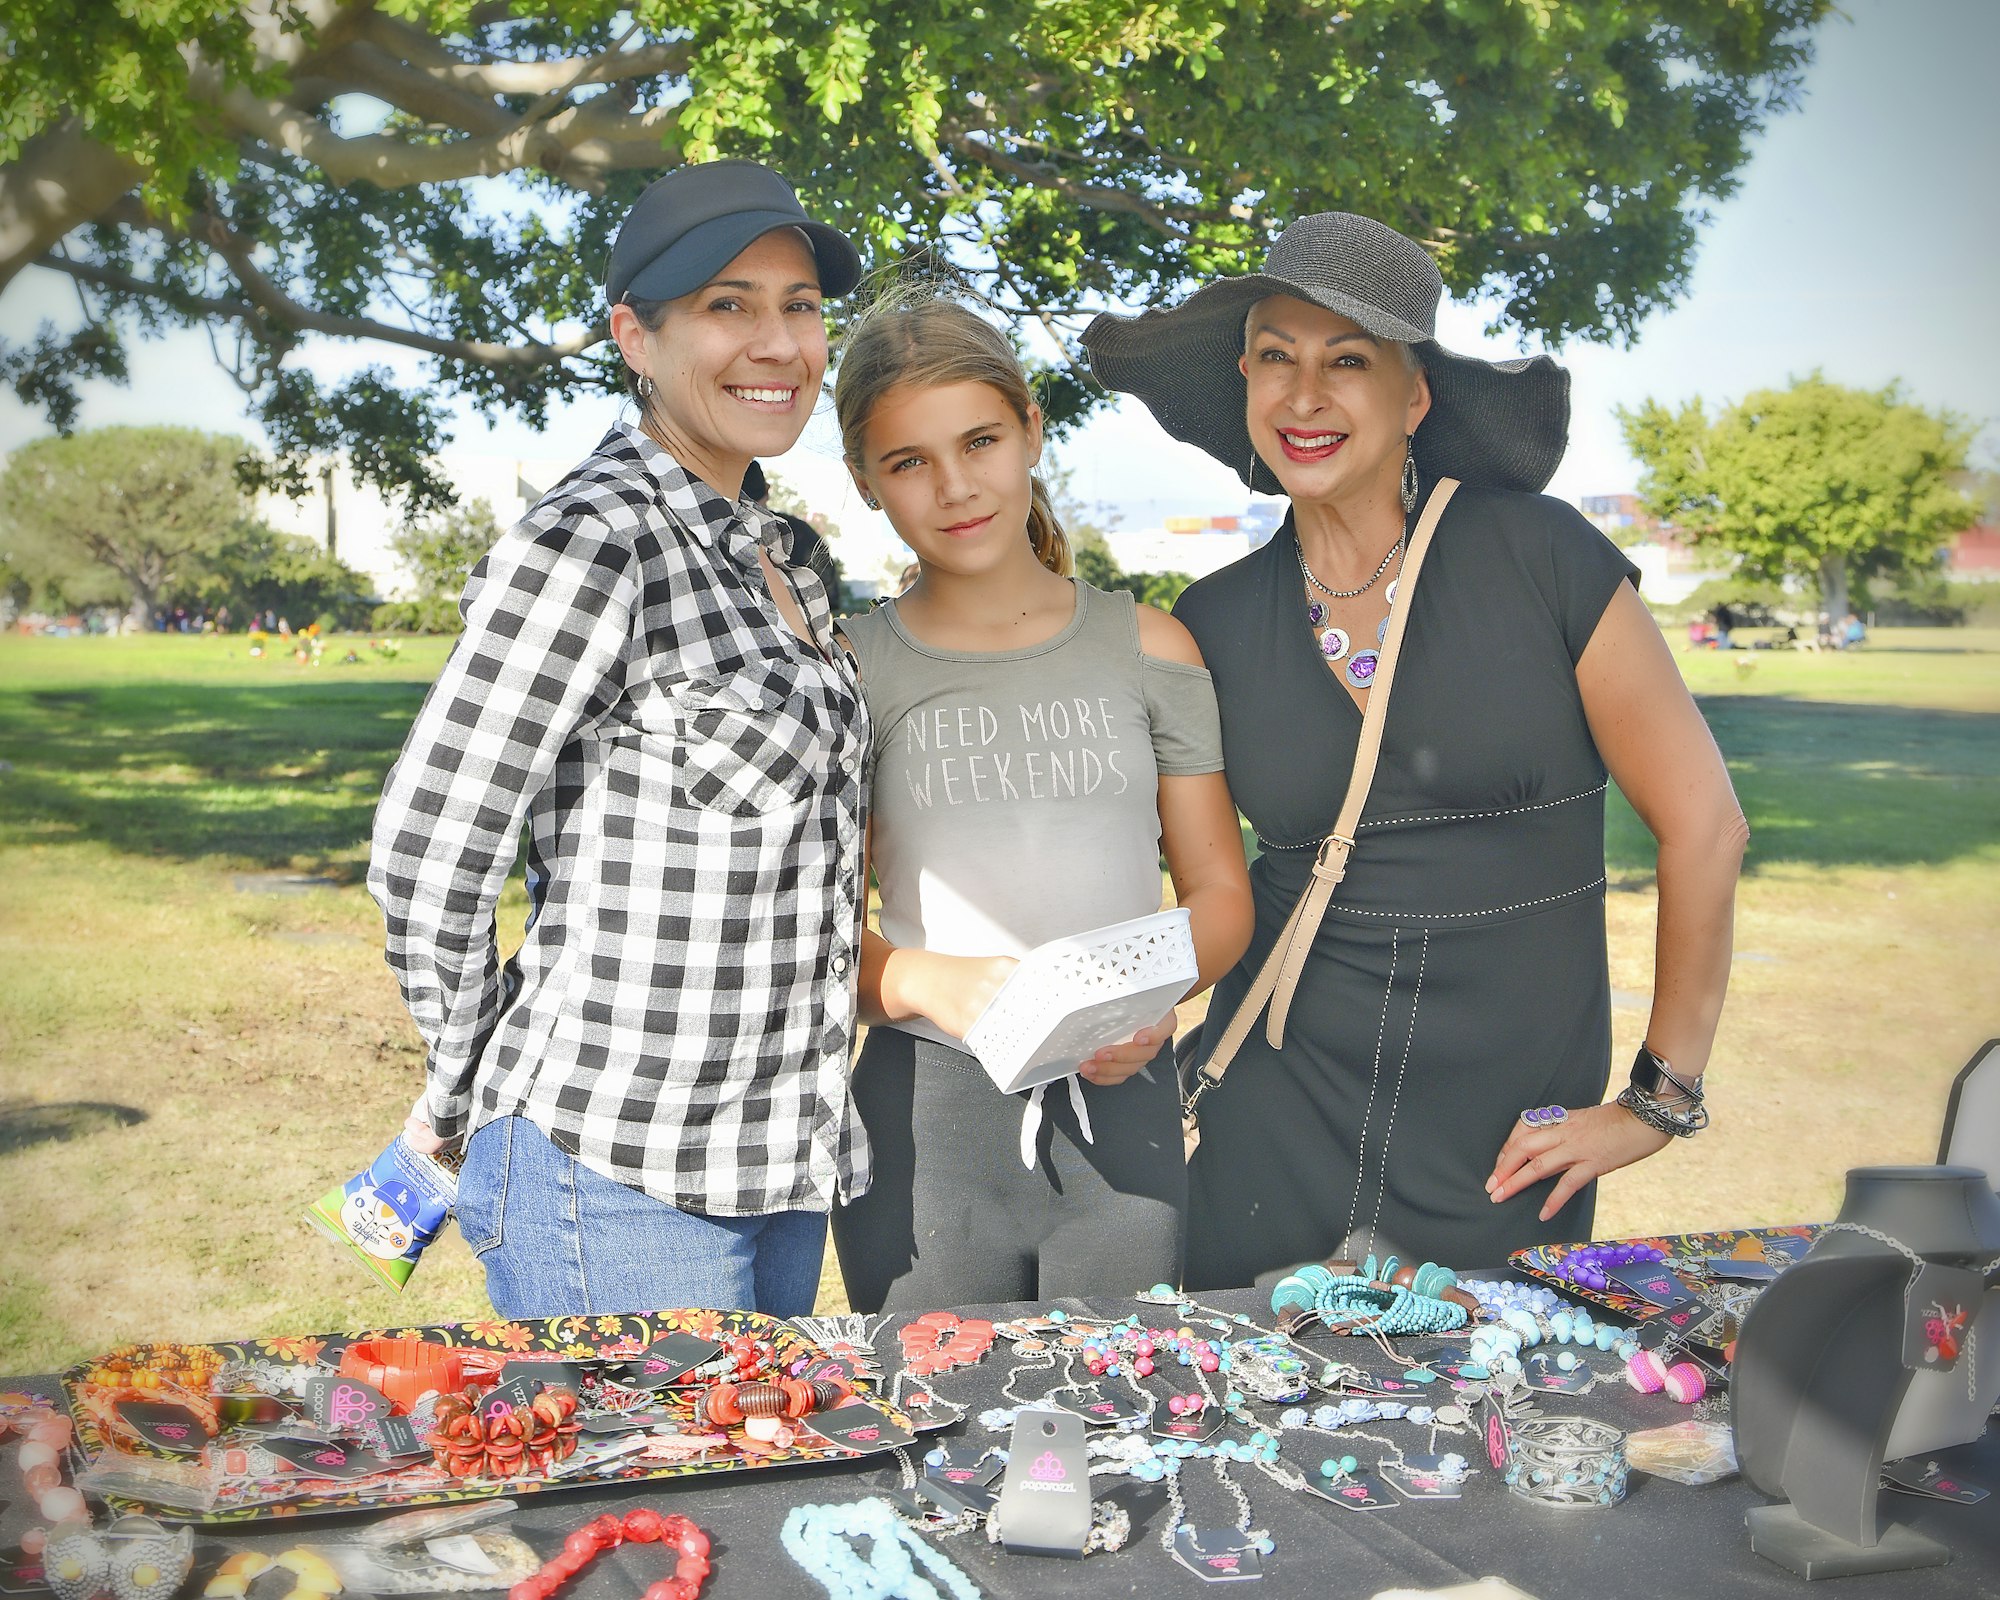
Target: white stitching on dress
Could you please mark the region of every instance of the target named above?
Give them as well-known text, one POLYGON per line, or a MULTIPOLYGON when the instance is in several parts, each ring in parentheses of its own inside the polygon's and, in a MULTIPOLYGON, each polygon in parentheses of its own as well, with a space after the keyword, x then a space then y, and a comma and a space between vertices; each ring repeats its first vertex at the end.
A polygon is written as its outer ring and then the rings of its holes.
POLYGON ((1380 1168, 1378 1180, 1377 1201, 1367 1240, 1367 1248, 1372 1252, 1376 1247, 1376 1233, 1386 1188, 1386 1179, 1389 1150, 1413 1044, 1428 949, 1428 929, 1424 929, 1420 946, 1419 968, 1413 990, 1409 1023, 1395 1087, 1392 1094, 1388 1124, 1385 1130, 1378 1159, 1380 1168))
POLYGON ((1589 893, 1605 885, 1606 877, 1601 875, 1590 883, 1575 889, 1499 907, 1478 910, 1446 913, 1421 913, 1405 911, 1377 911, 1363 910, 1331 904, 1328 908, 1329 914, 1337 913, 1351 916, 1387 918, 1417 922, 1457 920, 1498 915, 1564 900, 1589 893))
POLYGON ((1343 1241, 1351 1236, 1358 1213, 1358 1205, 1366 1162, 1367 1137, 1380 1076, 1383 1043, 1386 1035, 1386 1020, 1392 994, 1399 947, 1400 929, 1393 929, 1392 934, 1392 948, 1374 1058, 1369 1095, 1365 1108, 1357 1143, 1357 1170, 1355 1184, 1350 1199, 1350 1215, 1343 1241))
MULTIPOLYGON (((1591 789, 1557 799, 1504 809, 1472 813, 1441 813, 1413 814, 1361 822, 1356 831, 1427 822, 1457 822, 1489 819, 1549 809, 1593 797, 1607 791, 1608 780, 1591 789)), ((1261 848, 1268 850, 1293 850, 1316 849, 1324 842, 1324 838, 1292 843, 1276 843, 1265 840, 1259 833, 1256 837, 1261 848)))

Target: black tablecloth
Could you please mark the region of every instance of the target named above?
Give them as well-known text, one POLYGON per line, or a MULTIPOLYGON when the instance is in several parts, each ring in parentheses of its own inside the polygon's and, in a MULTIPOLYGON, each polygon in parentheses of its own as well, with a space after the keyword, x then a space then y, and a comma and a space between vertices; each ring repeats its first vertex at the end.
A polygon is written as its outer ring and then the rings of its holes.
MULTIPOLYGON (((1232 1476, 1251 1496, 1255 1522, 1277 1541, 1259 1588, 1233 1591, 1276 1597, 1368 1596, 1390 1587, 1440 1587, 1491 1574, 1545 1600, 1574 1597, 1797 1594, 1803 1581, 1750 1553, 1743 1513, 1765 1500, 1738 1476, 1698 1489, 1634 1472, 1627 1502, 1612 1509, 1558 1510, 1510 1495, 1469 1436, 1440 1436, 1439 1449, 1456 1448, 1482 1469, 1457 1500, 1356 1513, 1283 1488, 1241 1463, 1232 1476)), ((514 1527, 541 1552, 553 1554, 564 1534, 600 1510, 643 1504, 693 1518, 712 1538, 714 1569, 703 1600, 811 1600, 825 1593, 782 1551, 778 1528, 794 1505, 852 1500, 896 1481, 892 1456, 842 1464, 680 1479, 657 1485, 525 1496, 514 1527)), ((934 1541, 990 1597, 1192 1595, 1210 1588, 1170 1560, 1159 1542, 1171 1515, 1162 1485, 1099 1478, 1094 1492, 1126 1506, 1133 1519, 1133 1539, 1123 1552, 1075 1561, 1009 1555, 975 1534, 934 1541)), ((1882 1513, 1951 1547, 1946 1567, 1837 1581, 1833 1593, 1919 1600, 2000 1595, 2000 1426, 1979 1442, 1938 1455, 1951 1471, 1996 1491, 1996 1498, 1967 1507, 1885 1491, 1882 1513)), ((1578 1401, 1547 1397, 1544 1412, 1580 1413, 1632 1431, 1681 1421, 1688 1412, 1664 1396, 1642 1397, 1614 1378, 1612 1357, 1592 1356, 1605 1379, 1578 1401)), ((316 1517, 198 1531, 198 1562, 191 1595, 225 1550, 337 1539, 358 1517, 316 1517)), ((567 1600, 629 1600, 671 1568, 653 1546, 629 1546, 602 1557, 560 1594, 567 1600)), ((1009 1361, 1002 1341, 979 1367, 950 1373, 938 1390, 970 1408, 966 1421, 940 1437, 1006 1443, 978 1427, 978 1411, 997 1404, 1009 1361)), ((1325 1456, 1352 1452, 1371 1465, 1380 1447, 1313 1434, 1287 1440, 1286 1460, 1308 1472, 1325 1456)), ((1070 1312, 1165 1322, 1171 1312, 1113 1300, 1060 1302, 1070 1312)), ((1226 1499, 1204 1466, 1189 1489, 1198 1522, 1228 1522, 1201 1511, 1226 1499)), ((14 1544, 33 1510, 18 1498, 0 1517, 0 1542, 14 1544)), ((1264 1306, 1249 1292, 1204 1296, 1204 1304, 1257 1316, 1264 1306)), ((1427 1431, 1390 1421, 1367 1427, 1422 1450, 1427 1431)), ((997 1320, 1047 1308, 989 1305, 963 1311, 997 1320)), ((892 1374, 900 1357, 890 1324, 877 1343, 892 1374)), ((1036 1396, 1057 1380, 1031 1372, 1017 1392, 1036 1396)), ((29 1379, 4 1385, 55 1393, 53 1379, 29 1379)))

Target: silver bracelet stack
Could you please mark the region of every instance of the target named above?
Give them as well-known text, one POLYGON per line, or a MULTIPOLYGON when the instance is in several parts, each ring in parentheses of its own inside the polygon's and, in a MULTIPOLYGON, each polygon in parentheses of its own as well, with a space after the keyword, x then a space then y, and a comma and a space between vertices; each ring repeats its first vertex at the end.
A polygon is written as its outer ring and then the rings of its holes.
POLYGON ((1709 1116, 1699 1092, 1686 1093, 1673 1100, 1664 1099, 1635 1084, 1630 1084, 1616 1096, 1616 1102, 1652 1129, 1677 1137, 1689 1137, 1708 1126, 1709 1116))

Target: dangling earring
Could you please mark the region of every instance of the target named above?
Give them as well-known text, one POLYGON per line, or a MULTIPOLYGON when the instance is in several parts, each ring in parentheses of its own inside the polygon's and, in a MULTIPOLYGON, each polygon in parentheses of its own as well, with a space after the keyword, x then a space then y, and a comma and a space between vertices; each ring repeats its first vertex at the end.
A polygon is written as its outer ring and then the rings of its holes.
POLYGON ((635 386, 638 394, 642 400, 650 400, 656 392, 656 386, 653 379, 649 375, 642 373, 637 378, 635 386))
POLYGON ((1413 435, 1406 436, 1406 455, 1402 470, 1400 486, 1400 500, 1406 514, 1416 509, 1420 487, 1413 452, 1413 435))

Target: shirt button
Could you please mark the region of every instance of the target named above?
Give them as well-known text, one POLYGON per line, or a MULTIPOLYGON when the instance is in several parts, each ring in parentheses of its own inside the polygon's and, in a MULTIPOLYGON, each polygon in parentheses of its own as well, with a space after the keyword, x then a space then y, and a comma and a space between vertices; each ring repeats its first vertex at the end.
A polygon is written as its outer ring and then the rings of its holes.
POLYGON ((832 973, 836 976, 844 975, 848 967, 848 958, 843 954, 835 954, 832 958, 830 965, 832 973))
POLYGON ((857 759, 851 755, 842 759, 840 764, 843 771, 851 775, 857 770, 857 759))

